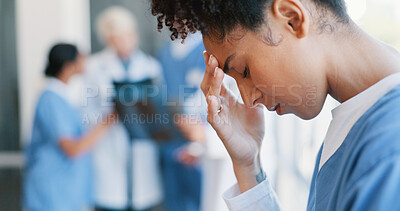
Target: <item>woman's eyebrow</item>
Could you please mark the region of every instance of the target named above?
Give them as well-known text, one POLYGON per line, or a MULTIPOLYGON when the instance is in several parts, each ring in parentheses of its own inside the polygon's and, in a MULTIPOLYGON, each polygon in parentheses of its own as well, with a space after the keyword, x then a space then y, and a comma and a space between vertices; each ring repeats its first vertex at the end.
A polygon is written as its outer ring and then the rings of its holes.
POLYGON ((234 60, 234 56, 235 58, 236 53, 234 53, 228 57, 227 58, 224 65, 223 72, 227 74, 228 72, 229 74, 230 68, 230 63, 233 58, 234 60))

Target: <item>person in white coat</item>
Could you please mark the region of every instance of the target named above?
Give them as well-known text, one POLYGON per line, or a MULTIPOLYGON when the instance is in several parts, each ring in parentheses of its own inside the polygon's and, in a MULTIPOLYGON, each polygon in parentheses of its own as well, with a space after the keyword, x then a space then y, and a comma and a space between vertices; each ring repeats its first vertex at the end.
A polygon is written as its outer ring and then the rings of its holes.
MULTIPOLYGON (((158 149, 153 140, 131 140, 124 126, 121 122, 110 128, 94 150, 95 196, 96 210, 147 210, 161 203, 162 197, 161 182, 158 163, 158 149)), ((157 61, 137 48, 138 38, 135 17, 127 10, 120 7, 112 7, 105 10, 99 17, 97 23, 98 34, 100 38, 107 46, 104 50, 92 56, 88 60, 86 75, 86 88, 85 92, 86 116, 87 121, 96 122, 100 117, 109 113, 114 109, 113 97, 115 93, 113 85, 113 81, 128 81, 133 82, 148 79, 153 79, 157 80, 161 78, 161 67, 157 61)))

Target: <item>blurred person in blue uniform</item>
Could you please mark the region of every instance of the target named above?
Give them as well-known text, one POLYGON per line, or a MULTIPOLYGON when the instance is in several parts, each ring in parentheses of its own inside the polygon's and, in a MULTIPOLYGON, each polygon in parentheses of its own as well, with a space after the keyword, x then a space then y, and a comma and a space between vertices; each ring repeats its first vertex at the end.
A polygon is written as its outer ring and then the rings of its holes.
POLYGON ((57 44, 51 50, 49 54, 48 63, 45 73, 49 78, 47 87, 40 96, 36 109, 34 121, 31 141, 26 151, 26 165, 24 187, 24 207, 29 211, 61 211, 82 210, 88 207, 92 200, 92 167, 91 150, 93 146, 112 123, 113 114, 109 115, 92 129, 88 132, 84 131, 82 120, 77 109, 72 104, 67 94, 68 90, 66 85, 71 77, 82 72, 84 68, 85 57, 79 53, 75 46, 68 44, 57 44))
MULTIPOLYGON (((119 122, 111 127, 102 138, 94 150, 94 166, 96 190, 95 197, 96 210, 147 210, 162 202, 162 190, 157 146, 152 139, 138 139, 132 140, 123 124, 119 122)), ((98 16, 97 23, 98 36, 106 45, 105 49, 89 58, 85 75, 87 107, 84 108, 87 119, 94 123, 97 117, 113 111, 112 100, 115 96, 115 92, 113 82, 125 81, 134 82, 150 79, 157 81, 161 80, 161 66, 155 59, 141 51, 138 47, 139 37, 138 37, 135 17, 126 9, 114 6, 107 9, 98 16)))
POLYGON ((177 105, 178 113, 182 114, 180 118, 175 118, 178 127, 182 131, 182 139, 172 140, 161 145, 161 154, 163 174, 163 178, 165 189, 165 203, 167 211, 196 211, 200 209, 201 197, 201 182, 202 178, 201 167, 198 162, 198 156, 202 150, 206 136, 204 124, 205 120, 201 118, 199 111, 193 110, 194 105, 189 105, 197 95, 205 67, 204 60, 201 55, 204 50, 200 33, 189 37, 184 44, 173 42, 169 43, 161 49, 158 56, 163 68, 165 86, 167 94, 167 101, 177 105))

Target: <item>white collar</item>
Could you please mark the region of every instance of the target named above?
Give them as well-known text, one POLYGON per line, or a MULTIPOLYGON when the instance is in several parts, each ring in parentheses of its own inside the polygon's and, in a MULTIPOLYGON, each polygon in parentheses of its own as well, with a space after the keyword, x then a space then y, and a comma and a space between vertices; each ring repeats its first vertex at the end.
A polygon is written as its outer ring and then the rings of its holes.
POLYGON ((64 99, 68 102, 70 102, 70 100, 68 88, 67 84, 66 84, 57 78, 55 77, 50 77, 48 80, 47 86, 46 89, 47 90, 51 91, 58 95, 64 99))
POLYGON ((336 151, 341 145, 345 139, 349 132, 353 126, 363 114, 377 102, 382 97, 396 86, 400 84, 400 73, 397 73, 390 75, 375 84, 362 92, 343 103, 332 110, 332 120, 325 138, 321 157, 319 165, 319 170, 326 162, 336 151))

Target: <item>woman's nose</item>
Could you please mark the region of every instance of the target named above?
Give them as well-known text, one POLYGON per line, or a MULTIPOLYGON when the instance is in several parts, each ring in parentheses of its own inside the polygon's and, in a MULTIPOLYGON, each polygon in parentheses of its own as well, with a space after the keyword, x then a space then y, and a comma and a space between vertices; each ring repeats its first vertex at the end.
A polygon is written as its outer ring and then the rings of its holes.
POLYGON ((257 100, 258 99, 262 96, 260 91, 254 86, 250 86, 249 84, 238 84, 240 93, 241 93, 242 98, 245 105, 251 107, 255 105, 257 100))

